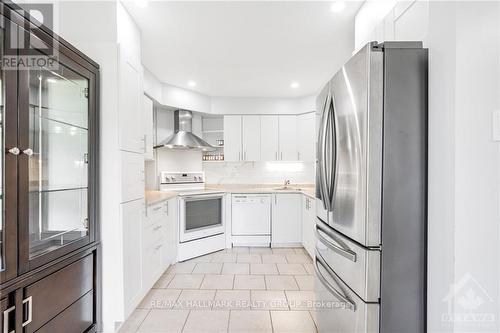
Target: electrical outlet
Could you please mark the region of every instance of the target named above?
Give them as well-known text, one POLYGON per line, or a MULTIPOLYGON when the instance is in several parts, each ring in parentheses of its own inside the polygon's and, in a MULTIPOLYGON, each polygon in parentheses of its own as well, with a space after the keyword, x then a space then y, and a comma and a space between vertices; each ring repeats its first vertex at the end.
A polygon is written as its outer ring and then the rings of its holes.
POLYGON ((494 110, 492 116, 492 133, 493 141, 498 142, 500 142, 500 110, 494 110))

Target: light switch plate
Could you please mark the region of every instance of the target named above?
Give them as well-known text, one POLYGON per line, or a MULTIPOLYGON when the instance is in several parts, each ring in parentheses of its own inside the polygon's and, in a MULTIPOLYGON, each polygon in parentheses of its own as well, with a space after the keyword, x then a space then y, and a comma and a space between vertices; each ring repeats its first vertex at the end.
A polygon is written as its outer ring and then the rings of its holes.
POLYGON ((495 110, 493 111, 492 122, 492 133, 493 141, 500 142, 500 110, 495 110))

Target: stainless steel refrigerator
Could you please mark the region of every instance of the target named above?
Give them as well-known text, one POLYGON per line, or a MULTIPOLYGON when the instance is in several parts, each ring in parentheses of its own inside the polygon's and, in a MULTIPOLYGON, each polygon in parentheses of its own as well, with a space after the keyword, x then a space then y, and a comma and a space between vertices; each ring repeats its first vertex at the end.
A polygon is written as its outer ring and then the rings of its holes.
POLYGON ((424 332, 426 328, 426 275, 427 129, 427 93, 428 54, 421 42, 387 42, 382 44, 370 43, 357 52, 331 79, 317 98, 317 120, 318 146, 316 202, 317 206, 316 232, 317 240, 315 261, 316 275, 320 282, 318 293, 328 294, 338 307, 327 311, 317 310, 315 314, 320 332, 424 332))

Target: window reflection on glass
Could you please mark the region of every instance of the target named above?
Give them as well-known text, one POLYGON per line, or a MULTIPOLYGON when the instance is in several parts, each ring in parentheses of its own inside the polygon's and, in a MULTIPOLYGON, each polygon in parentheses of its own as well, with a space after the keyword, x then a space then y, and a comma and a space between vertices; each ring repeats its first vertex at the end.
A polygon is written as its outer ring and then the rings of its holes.
POLYGON ((29 206, 30 258, 56 249, 88 236, 87 200, 88 172, 88 80, 61 64, 57 72, 42 69, 30 71, 29 141, 33 153, 29 161, 29 206))

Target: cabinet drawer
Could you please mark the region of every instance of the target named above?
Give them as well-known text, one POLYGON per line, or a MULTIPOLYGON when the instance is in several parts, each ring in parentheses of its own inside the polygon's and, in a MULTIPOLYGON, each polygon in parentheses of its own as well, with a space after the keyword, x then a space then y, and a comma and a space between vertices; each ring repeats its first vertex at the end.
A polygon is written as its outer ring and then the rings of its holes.
POLYGON ((81 333, 85 331, 94 323, 93 316, 93 292, 89 292, 81 298, 38 330, 35 332, 40 333, 81 333))
POLYGON ((26 332, 34 332, 84 295, 93 289, 93 255, 88 256, 73 263, 50 275, 25 288, 25 298, 32 297, 32 304, 33 318, 31 323, 26 326, 26 332))
POLYGON ((165 233, 164 232, 164 223, 160 221, 153 224, 144 228, 143 231, 144 235, 143 240, 144 244, 144 248, 147 248, 162 242, 164 238, 165 233))
POLYGON ((156 204, 147 207, 146 214, 146 225, 150 225, 153 224, 166 217, 166 204, 167 203, 164 202, 156 204))

